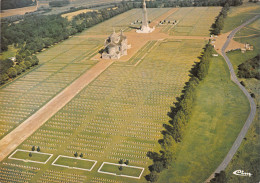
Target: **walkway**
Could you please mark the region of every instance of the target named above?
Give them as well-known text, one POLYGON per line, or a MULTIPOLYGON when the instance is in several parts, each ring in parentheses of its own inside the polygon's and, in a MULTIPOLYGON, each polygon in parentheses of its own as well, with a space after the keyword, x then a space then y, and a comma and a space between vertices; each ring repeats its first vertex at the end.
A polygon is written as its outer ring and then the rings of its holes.
POLYGON ((246 89, 242 86, 237 78, 232 65, 230 61, 225 52, 226 49, 236 33, 242 28, 252 22, 258 18, 259 18, 259 14, 253 18, 247 21, 232 31, 229 35, 227 40, 223 46, 221 50, 221 52, 229 68, 229 69, 231 76, 231 80, 241 89, 248 99, 250 103, 250 106, 251 110, 249 115, 244 125, 237 138, 233 144, 230 150, 223 161, 222 162, 214 172, 206 181, 207 182, 208 182, 214 177, 215 173, 219 173, 220 171, 225 170, 225 169, 230 162, 237 151, 242 142, 242 141, 246 134, 250 126, 254 119, 254 117, 256 113, 256 106, 254 100, 250 95, 246 89))

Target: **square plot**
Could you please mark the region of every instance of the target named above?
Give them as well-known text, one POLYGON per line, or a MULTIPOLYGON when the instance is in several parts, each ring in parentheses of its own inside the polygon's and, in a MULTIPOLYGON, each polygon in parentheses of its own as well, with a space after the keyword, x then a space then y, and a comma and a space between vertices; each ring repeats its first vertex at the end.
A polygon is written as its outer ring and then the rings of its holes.
POLYGON ((98 173, 102 173, 117 176, 119 176, 131 178, 140 179, 143 173, 145 168, 141 167, 125 165, 126 164, 120 164, 105 162, 104 161, 98 170, 98 173), (122 167, 122 170, 119 170, 119 167, 122 167))
POLYGON ((9 159, 19 160, 22 161, 27 162, 31 162, 43 164, 46 164, 53 155, 54 154, 45 153, 34 151, 30 151, 19 149, 18 149, 7 158, 9 159), (31 152, 32 156, 30 157, 29 155, 31 152))
POLYGON ((91 171, 93 169, 97 162, 96 160, 92 160, 80 158, 71 157, 67 156, 59 155, 54 161, 51 165, 63 167, 65 168, 76 169, 87 171, 91 171))

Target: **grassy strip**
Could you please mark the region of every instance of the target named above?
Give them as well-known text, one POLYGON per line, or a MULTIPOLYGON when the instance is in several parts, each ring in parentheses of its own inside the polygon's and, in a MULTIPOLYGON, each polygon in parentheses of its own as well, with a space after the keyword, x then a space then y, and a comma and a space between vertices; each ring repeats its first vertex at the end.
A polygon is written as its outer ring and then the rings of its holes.
POLYGON ((177 148, 176 157, 172 163, 170 168, 162 173, 158 182, 180 182, 184 183, 195 182, 204 182, 208 177, 216 168, 221 162, 229 150, 241 129, 246 119, 250 109, 247 99, 237 86, 230 80, 230 76, 228 68, 223 58, 219 57, 213 57, 211 63, 208 76, 200 83, 196 91, 197 95, 194 105, 191 118, 185 131, 185 135, 181 143, 178 144, 177 148))
POLYGON ((163 125, 165 129, 162 133, 164 138, 159 140, 162 149, 159 154, 155 152, 148 152, 147 156, 154 161, 153 165, 149 166, 150 174, 146 176, 146 180, 153 182, 157 181, 159 177, 158 174, 159 173, 170 165, 176 157, 177 144, 181 142, 183 138, 187 123, 189 122, 192 112, 193 106, 195 102, 196 94, 196 90, 200 82, 207 76, 210 63, 211 56, 213 48, 211 44, 207 44, 205 48, 204 52, 201 57, 200 62, 195 65, 191 71, 192 76, 189 81, 184 88, 184 94, 176 100, 178 101, 168 114, 170 118, 169 123, 163 125))

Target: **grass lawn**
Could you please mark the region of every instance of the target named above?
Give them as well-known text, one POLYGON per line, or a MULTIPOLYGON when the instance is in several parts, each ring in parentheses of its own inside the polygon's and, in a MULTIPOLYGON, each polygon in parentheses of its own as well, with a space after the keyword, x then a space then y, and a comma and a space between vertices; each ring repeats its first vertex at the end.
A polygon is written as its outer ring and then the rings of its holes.
POLYGON ((245 96, 235 84, 230 81, 230 76, 227 65, 222 57, 213 57, 208 76, 200 85, 197 91, 197 99, 193 111, 192 117, 187 127, 186 134, 183 140, 179 145, 178 152, 176 160, 172 163, 172 167, 161 174, 159 182, 165 183, 168 182, 179 182, 183 183, 198 182, 202 182, 206 180, 213 171, 214 171, 224 158, 235 140, 243 125, 249 113, 249 104, 245 96))
POLYGON ((100 171, 108 172, 111 173, 115 173, 117 175, 125 175, 130 176, 139 177, 142 171, 142 169, 134 168, 133 167, 121 166, 123 167, 122 170, 119 170, 120 165, 104 164, 101 170, 100 171))
POLYGON ((31 152, 32 154, 31 158, 29 155, 30 152, 20 151, 19 150, 11 157, 14 158, 27 160, 34 161, 45 162, 50 156, 50 155, 38 153, 39 152, 31 152))
POLYGON ((221 33, 225 33, 230 31, 242 24, 244 22, 255 16, 256 16, 257 12, 258 14, 260 10, 260 3, 254 3, 245 2, 243 5, 235 7, 231 7, 228 13, 228 15, 224 22, 224 28, 221 33))
POLYGON ((73 158, 63 157, 59 157, 59 158, 55 163, 55 164, 67 166, 72 167, 87 169, 91 169, 91 168, 95 163, 96 162, 85 160, 86 159, 77 158, 79 159, 73 158))
POLYGON ((8 51, 1 52, 0 55, 0 59, 3 60, 7 59, 8 58, 13 57, 16 55, 17 49, 13 47, 15 46, 8 46, 8 51))

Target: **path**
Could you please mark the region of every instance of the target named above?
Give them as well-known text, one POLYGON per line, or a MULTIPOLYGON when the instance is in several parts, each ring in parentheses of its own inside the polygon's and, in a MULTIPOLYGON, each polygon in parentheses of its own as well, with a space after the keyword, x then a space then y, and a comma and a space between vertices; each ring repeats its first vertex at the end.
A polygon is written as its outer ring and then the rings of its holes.
POLYGON ((101 74, 105 70, 114 62, 106 59, 106 61, 100 61, 89 70, 81 76, 56 96, 40 109, 8 134, 4 138, 0 140, 0 162, 9 154, 14 150, 26 139, 36 131, 40 127, 50 118, 70 101, 74 97, 85 87, 101 74))
POLYGON ((229 68, 229 69, 231 76, 231 80, 241 89, 248 99, 250 103, 250 106, 251 110, 249 115, 244 125, 237 138, 233 144, 230 150, 226 156, 225 158, 214 172, 206 181, 207 182, 208 182, 214 177, 215 173, 219 173, 220 171, 225 170, 225 169, 230 162, 237 151, 242 142, 242 141, 246 134, 250 126, 254 119, 254 117, 256 113, 256 106, 254 100, 250 95, 248 91, 242 86, 237 78, 232 65, 230 61, 225 52, 226 49, 236 33, 242 28, 255 20, 260 16, 258 15, 253 18, 247 21, 235 29, 229 34, 228 38, 223 46, 221 50, 223 56, 229 68))

